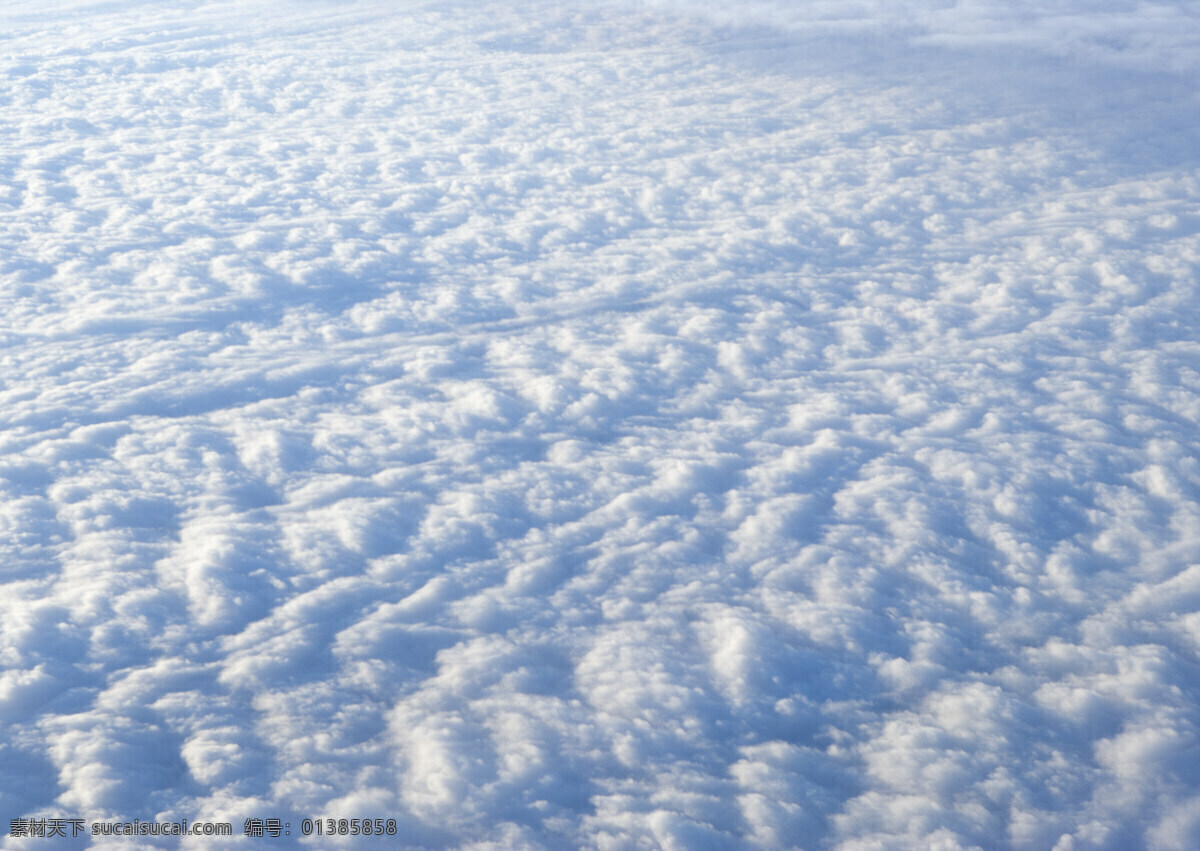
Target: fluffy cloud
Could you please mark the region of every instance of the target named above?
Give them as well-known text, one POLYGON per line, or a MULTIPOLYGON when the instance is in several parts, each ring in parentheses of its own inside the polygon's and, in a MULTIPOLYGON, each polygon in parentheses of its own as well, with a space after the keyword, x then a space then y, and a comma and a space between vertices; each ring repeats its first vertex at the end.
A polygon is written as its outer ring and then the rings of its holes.
POLYGON ((1174 848, 1198 842, 1194 652, 1200 646, 1197 435, 1200 389, 1194 284, 1200 257, 1191 6, 1058 5, 704 4, 293 4, 283 16, 274 5, 9 4, 4 104, 11 128, 0 217, 0 583, 0 803, 13 816, 215 820, 284 817, 297 835, 301 818, 391 817, 412 847, 877 847, 1174 848))

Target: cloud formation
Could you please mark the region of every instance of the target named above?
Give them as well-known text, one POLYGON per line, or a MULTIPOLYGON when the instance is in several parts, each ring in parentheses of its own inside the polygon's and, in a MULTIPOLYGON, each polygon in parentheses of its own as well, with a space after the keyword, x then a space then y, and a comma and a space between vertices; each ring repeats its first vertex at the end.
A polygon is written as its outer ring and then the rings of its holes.
POLYGON ((411 847, 1179 848, 1200 841, 1195 654, 1200 641, 1197 278, 1200 225, 1192 5, 1061 4, 1048 12, 1011 4, 741 6, 727 13, 699 4, 292 4, 148 4, 11 5, 0 236, 0 721, 0 808, 14 816, 197 821, 282 817, 297 834, 301 818, 392 818, 411 847))

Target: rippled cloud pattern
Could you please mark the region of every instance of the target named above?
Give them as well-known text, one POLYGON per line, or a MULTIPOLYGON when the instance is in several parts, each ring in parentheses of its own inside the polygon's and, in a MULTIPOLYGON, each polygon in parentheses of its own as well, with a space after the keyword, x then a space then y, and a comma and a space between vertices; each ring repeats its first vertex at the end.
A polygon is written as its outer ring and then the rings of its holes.
MULTIPOLYGON (((281 817, 298 848, 301 818, 394 818, 407 848, 1177 849, 1200 846, 1200 14, 1196 2, 618 2, 342 3, 325 0, 14 2, 0 19, 0 769, 0 816, 196 821, 281 817)), ((104 847, 256 847, 265 840, 189 839, 104 847)), ((325 839, 313 847, 378 848, 379 839, 325 839)), ((53 841, 5 838, 5 848, 55 848, 53 841)))

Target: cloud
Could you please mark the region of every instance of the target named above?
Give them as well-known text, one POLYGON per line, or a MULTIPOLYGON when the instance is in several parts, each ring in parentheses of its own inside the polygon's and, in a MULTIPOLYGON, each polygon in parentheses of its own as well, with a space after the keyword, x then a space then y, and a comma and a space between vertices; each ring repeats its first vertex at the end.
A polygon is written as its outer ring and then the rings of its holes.
POLYGON ((725 27, 765 26, 799 34, 882 40, 897 38, 918 45, 938 45, 960 50, 1009 50, 1028 51, 1100 64, 1148 70, 1186 71, 1194 67, 1195 48, 1200 24, 1190 3, 1080 2, 1058 4, 945 1, 936 3, 886 3, 869 0, 789 4, 772 0, 755 0, 733 4, 699 0, 648 0, 639 6, 704 16, 725 27))
POLYGON ((1198 358, 1194 282, 1200 257, 1192 8, 1188 5, 782 4, 289 4, 74 4, 68 9, 9 5, 5 108, 12 121, 0 215, 0 662, 0 800, 13 817, 280 819, 329 818, 395 818, 400 839, 416 847, 1180 847, 1196 838, 1195 706, 1198 358))

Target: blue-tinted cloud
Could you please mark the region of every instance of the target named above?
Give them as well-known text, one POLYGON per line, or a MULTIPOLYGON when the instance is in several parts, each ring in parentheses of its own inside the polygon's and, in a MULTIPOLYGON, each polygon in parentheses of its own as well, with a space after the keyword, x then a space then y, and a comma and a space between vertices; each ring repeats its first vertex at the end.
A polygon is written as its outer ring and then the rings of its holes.
POLYGON ((11 816, 214 820, 390 817, 413 847, 870 847, 1177 848, 1198 842, 1194 652, 1200 640, 1197 271, 1200 261, 1193 11, 1189 5, 1005 4, 487 4, 220 4, 194 8, 154 3, 10 4, 3 94, 9 141, 0 157, 0 663, 0 801, 11 816))

